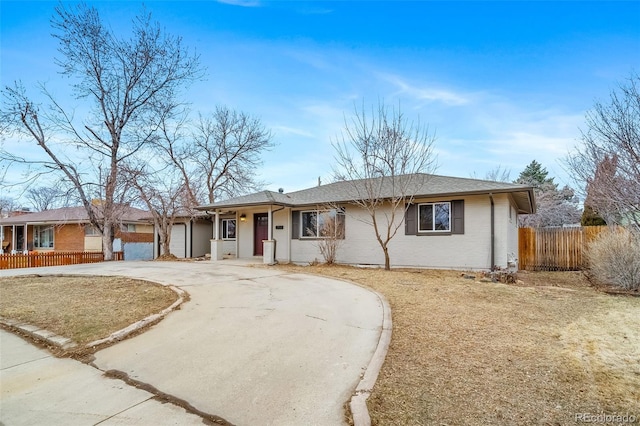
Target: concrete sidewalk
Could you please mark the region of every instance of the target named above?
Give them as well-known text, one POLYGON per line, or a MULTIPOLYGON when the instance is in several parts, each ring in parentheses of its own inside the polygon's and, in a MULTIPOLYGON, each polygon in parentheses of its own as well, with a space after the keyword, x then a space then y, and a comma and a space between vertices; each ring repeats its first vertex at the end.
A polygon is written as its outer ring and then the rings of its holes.
POLYGON ((142 334, 95 353, 94 365, 101 370, 115 370, 140 383, 148 384, 162 392, 187 402, 199 412, 219 416, 236 425, 344 425, 343 404, 348 401, 366 369, 378 344, 384 315, 382 302, 374 292, 341 281, 300 274, 291 274, 275 269, 244 267, 232 262, 110 262, 98 264, 34 269, 18 273, 38 273, 120 275, 143 278, 180 287, 191 295, 191 300, 158 324, 142 334))
POLYGON ((106 378, 99 370, 71 359, 59 359, 6 331, 0 329, 0 422, 5 425, 152 425, 203 425, 202 418, 189 413, 175 405, 162 403, 154 399, 154 395, 126 384, 120 380, 106 378))

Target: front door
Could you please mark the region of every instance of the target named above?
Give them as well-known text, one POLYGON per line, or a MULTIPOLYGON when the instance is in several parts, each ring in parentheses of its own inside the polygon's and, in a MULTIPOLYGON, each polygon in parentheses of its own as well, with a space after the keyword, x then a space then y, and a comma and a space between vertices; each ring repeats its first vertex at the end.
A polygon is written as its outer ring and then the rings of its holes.
POLYGON ((263 245, 262 241, 268 239, 268 213, 258 213, 254 215, 254 255, 259 256, 263 256, 263 245))

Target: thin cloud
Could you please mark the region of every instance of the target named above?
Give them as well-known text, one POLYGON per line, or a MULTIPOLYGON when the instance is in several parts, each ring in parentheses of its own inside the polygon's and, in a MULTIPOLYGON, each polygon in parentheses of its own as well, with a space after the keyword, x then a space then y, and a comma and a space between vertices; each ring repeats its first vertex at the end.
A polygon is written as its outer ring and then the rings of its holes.
POLYGON ((257 0, 217 0, 218 2, 219 3, 243 7, 259 7, 261 6, 261 2, 257 0))
POLYGON ((403 95, 420 101, 435 102, 443 103, 447 105, 454 106, 464 105, 470 103, 471 99, 466 95, 454 92, 454 91, 436 87, 421 87, 411 84, 404 79, 396 75, 386 74, 379 74, 380 78, 397 87, 398 90, 396 95, 403 95))
POLYGON ((271 128, 274 132, 280 135, 285 134, 300 136, 305 137, 313 137, 313 134, 308 131, 292 127, 281 125, 271 126, 271 128))

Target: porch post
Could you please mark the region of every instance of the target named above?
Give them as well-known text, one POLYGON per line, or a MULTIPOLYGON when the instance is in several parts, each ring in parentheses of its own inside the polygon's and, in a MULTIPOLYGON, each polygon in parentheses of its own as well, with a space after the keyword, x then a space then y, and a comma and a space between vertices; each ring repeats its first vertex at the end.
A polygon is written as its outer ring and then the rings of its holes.
POLYGON ((24 228, 23 245, 23 254, 28 254, 28 226, 25 222, 24 228))
POLYGON ((214 222, 213 239, 209 242, 211 242, 211 261, 219 261, 223 259, 223 241, 219 237, 220 226, 219 211, 215 211, 214 222))
POLYGON ((263 264, 275 264, 275 242, 273 239, 273 230, 272 232, 273 224, 273 208, 270 204, 268 212, 268 239, 263 241, 263 264))
POLYGON ((4 225, 0 225, 0 254, 4 254, 3 244, 4 242, 4 225))
POLYGON ((215 223, 214 228, 213 238, 216 240, 219 240, 219 228, 220 230, 219 224, 220 226, 219 212, 216 211, 215 213, 215 217, 214 222, 215 223))
POLYGON ((11 250, 11 254, 15 254, 17 253, 16 248, 16 244, 17 240, 16 235, 16 226, 14 225, 12 225, 12 233, 11 250))

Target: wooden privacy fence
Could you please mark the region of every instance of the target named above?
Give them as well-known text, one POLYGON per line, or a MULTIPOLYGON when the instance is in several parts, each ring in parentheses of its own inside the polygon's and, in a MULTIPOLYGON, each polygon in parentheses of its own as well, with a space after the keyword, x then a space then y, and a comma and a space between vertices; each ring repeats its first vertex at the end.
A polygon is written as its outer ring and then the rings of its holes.
POLYGON ((519 228, 519 268, 525 270, 580 270, 584 267, 583 251, 591 240, 602 232, 607 230, 608 226, 595 226, 591 227, 557 228, 519 228))
MULTIPOLYGON (((104 254, 101 252, 53 252, 35 253, 25 254, 0 254, 0 269, 10 269, 49 266, 58 266, 75 264, 92 263, 100 262, 104 261, 104 254)), ((114 260, 123 260, 123 252, 114 252, 114 260)))

